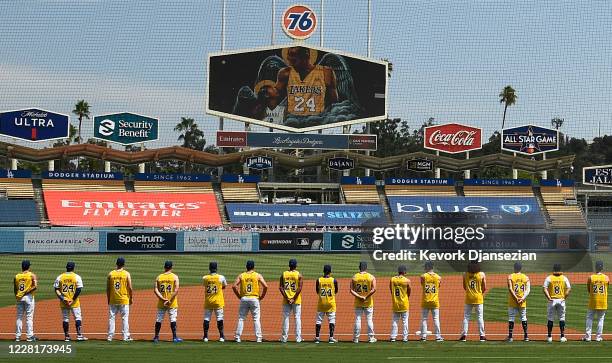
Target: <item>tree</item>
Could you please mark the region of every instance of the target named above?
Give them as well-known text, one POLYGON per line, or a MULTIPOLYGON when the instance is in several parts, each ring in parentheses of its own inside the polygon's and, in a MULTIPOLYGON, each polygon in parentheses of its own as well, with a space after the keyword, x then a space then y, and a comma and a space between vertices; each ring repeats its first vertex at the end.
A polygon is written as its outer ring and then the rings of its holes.
POLYGON ((556 117, 551 120, 551 125, 555 127, 555 129, 559 130, 563 124, 564 123, 564 119, 556 117))
POLYGON ((517 99, 517 96, 514 89, 509 85, 502 90, 502 91, 499 95, 500 99, 500 103, 504 103, 504 110, 501 129, 504 129, 505 125, 505 121, 507 109, 510 106, 514 105, 517 99))
POLYGON ((199 150, 203 150, 206 143, 204 138, 204 134, 199 128, 197 124, 193 118, 182 117, 180 122, 175 126, 174 131, 182 132, 181 133, 178 138, 178 140, 183 142, 182 146, 188 148, 199 150))
POLYGON ((81 134, 82 126, 82 122, 83 118, 90 119, 90 107, 88 103, 84 100, 81 100, 76 103, 75 108, 72 112, 73 114, 77 115, 79 120, 78 131, 78 143, 82 142, 81 134))

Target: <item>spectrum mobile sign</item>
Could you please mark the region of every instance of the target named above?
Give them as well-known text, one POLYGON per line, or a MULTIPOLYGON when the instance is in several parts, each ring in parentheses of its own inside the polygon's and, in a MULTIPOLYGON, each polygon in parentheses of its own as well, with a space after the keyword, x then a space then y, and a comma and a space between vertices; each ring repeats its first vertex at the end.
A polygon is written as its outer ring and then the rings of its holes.
POLYGON ((131 113, 119 113, 97 116, 94 117, 94 138, 117 143, 124 145, 128 145, 158 140, 158 119, 131 113))
POLYGON ((7 111, 0 113, 0 134, 6 136, 28 141, 35 142, 44 141, 67 138, 69 134, 69 116, 62 114, 52 112, 34 108, 12 111, 7 111))
POLYGON ((465 152, 473 150, 478 150, 482 148, 482 129, 455 123, 450 123, 442 125, 430 126, 424 129, 424 148, 453 154, 465 152))

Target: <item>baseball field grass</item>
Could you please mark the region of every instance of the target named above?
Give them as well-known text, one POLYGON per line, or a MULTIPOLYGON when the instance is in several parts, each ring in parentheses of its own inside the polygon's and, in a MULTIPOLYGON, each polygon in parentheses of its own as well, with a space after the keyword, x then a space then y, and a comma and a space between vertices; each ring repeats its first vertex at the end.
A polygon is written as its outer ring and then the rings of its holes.
POLYGON ((232 362, 388 362, 416 361, 423 362, 501 362, 527 359, 531 362, 569 362, 584 361, 603 362, 608 361, 612 355, 612 342, 591 343, 575 342, 560 343, 520 342, 507 343, 503 342, 462 342, 446 341, 441 343, 412 341, 405 343, 378 342, 374 344, 362 343, 338 343, 333 345, 326 343, 317 344, 309 343, 251 343, 185 342, 178 344, 167 342, 156 344, 149 342, 110 343, 99 340, 72 344, 76 352, 73 356, 37 357, 32 356, 16 357, 9 357, 6 352, 9 343, 2 343, 3 354, 0 358, 10 362, 59 361, 84 362, 192 362, 199 361, 232 362))

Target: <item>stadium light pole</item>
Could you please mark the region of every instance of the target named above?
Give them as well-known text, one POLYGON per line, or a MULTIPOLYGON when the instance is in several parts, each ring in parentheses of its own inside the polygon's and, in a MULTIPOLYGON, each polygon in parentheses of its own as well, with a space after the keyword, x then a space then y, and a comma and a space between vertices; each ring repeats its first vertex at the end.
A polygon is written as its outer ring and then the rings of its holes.
MULTIPOLYGON (((222 11, 221 42, 221 52, 225 51, 225 36, 226 14, 226 0, 223 0, 222 5, 222 11)), ((219 117, 218 130, 223 132, 224 126, 224 121, 223 117, 219 117)), ((220 178, 223 173, 223 166, 219 166, 217 169, 218 178, 220 178)), ((224 149, 221 147, 219 147, 219 155, 224 154, 224 149)), ((211 76, 207 75, 209 77, 211 76)))
MULTIPOLYGON (((371 56, 371 0, 368 0, 368 23, 367 44, 367 57, 370 58, 371 56)), ((366 134, 370 134, 371 130, 370 126, 370 122, 366 123, 366 134)), ((365 171, 365 176, 370 176, 371 172, 370 168, 366 168, 365 171)), ((370 156, 370 151, 366 149, 365 154, 366 156, 370 156)))
MULTIPOLYGON (((513 168, 512 171, 513 179, 518 179, 518 170, 515 168, 513 168)), ((517 153, 513 153, 514 158, 518 157, 517 156, 517 153)))

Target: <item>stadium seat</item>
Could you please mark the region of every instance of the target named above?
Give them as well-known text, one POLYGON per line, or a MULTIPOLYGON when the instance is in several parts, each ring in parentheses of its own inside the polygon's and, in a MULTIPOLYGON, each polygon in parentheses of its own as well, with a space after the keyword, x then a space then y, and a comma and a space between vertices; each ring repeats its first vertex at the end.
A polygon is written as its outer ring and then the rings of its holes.
POLYGON ((544 206, 550 218, 550 224, 552 228, 586 228, 586 222, 581 208, 577 203, 574 188, 570 187, 541 187, 540 190, 541 195, 544 202, 544 206))
POLYGON ((135 181, 134 186, 135 192, 166 193, 213 193, 213 188, 211 182, 178 182, 156 181, 135 181))
POLYGON ((126 192, 124 181, 120 180, 80 180, 58 179, 43 179, 42 184, 43 190, 68 191, 98 191, 121 192, 126 192))
POLYGON ((464 196, 476 197, 480 196, 493 197, 535 197, 531 186, 463 186, 464 196))
POLYGON ((221 189, 224 201, 227 202, 251 202, 258 203, 260 200, 260 198, 256 183, 221 183, 221 189))
POLYGON ((385 188, 385 192, 387 196, 456 196, 457 194, 454 186, 439 186, 417 185, 386 185, 385 188))
POLYGON ((34 199, 34 191, 31 179, 27 178, 0 178, 0 193, 4 194, 9 199, 34 199))
POLYGON ((375 185, 342 185, 341 189, 344 195, 346 203, 371 204, 375 204, 380 203, 379 196, 375 185))

